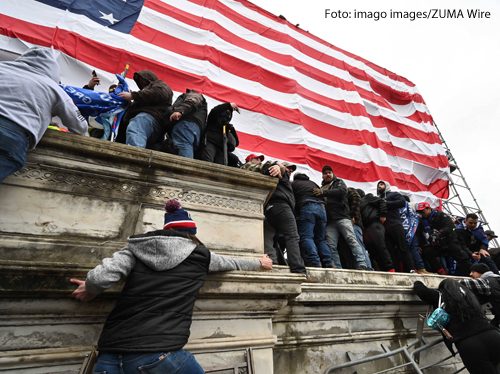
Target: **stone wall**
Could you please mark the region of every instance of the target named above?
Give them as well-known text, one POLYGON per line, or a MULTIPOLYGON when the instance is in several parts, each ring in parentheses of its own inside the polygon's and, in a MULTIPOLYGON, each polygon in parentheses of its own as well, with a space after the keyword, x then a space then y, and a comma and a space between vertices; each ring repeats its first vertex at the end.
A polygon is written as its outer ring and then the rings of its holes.
MULTIPOLYGON (((212 250, 220 254, 258 258, 263 255, 263 206, 275 187, 277 180, 254 173, 156 152, 49 130, 35 150, 29 154, 26 166, 0 184, 0 364, 0 373, 77 373, 85 355, 96 342, 107 314, 111 309, 121 288, 119 283, 93 301, 84 303, 71 299, 74 288, 69 278, 84 279, 87 272, 104 258, 125 245, 128 236, 161 228, 163 224, 163 204, 167 199, 176 198, 189 210, 198 227, 198 237, 212 250)), ((317 284, 305 284, 303 275, 291 274, 286 268, 278 267, 274 271, 221 273, 210 275, 196 303, 188 348, 205 368, 235 365, 246 360, 246 349, 251 348, 257 374, 277 373, 282 374, 321 373, 330 366, 353 358, 382 353, 381 342, 392 348, 415 338, 416 315, 427 310, 410 291, 413 281, 424 277, 412 275, 326 269, 310 269, 308 273, 322 281, 317 284)), ((369 373, 392 364, 387 360, 359 368, 359 373, 369 373)), ((429 356, 436 357, 447 353, 439 346, 429 356)), ((441 278, 427 277, 428 284, 436 286, 441 278)), ((434 372, 453 372, 453 363, 434 372)))

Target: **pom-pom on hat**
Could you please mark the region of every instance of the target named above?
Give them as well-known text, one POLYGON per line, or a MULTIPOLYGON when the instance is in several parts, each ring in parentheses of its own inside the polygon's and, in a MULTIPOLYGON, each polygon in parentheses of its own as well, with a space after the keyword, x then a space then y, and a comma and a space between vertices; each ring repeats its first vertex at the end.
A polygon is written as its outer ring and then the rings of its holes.
POLYGON ((195 235, 197 231, 197 228, 195 223, 192 219, 187 211, 182 208, 180 203, 176 199, 171 199, 166 202, 165 207, 166 212, 165 215, 164 225, 163 230, 170 229, 187 232, 190 234, 195 235))

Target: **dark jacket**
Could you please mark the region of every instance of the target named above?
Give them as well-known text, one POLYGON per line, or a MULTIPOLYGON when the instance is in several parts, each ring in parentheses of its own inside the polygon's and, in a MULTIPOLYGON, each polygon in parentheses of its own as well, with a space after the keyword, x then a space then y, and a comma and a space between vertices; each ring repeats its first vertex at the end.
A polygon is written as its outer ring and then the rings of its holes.
POLYGON ((148 113, 155 117, 157 121, 162 122, 164 113, 172 104, 173 93, 171 89, 166 83, 161 80, 152 72, 148 70, 142 70, 134 73, 134 80, 140 89, 139 91, 132 92, 133 101, 125 113, 120 123, 119 130, 116 141, 124 144, 126 140, 126 130, 130 120, 140 113, 148 113), (147 80, 150 83, 142 88, 140 84, 140 76, 147 80))
MULTIPOLYGON (((282 178, 274 177, 278 179, 278 183, 275 190, 273 194, 269 200, 267 206, 276 203, 285 203, 289 205, 293 211, 295 208, 295 199, 291 184, 289 180, 289 175, 285 172, 282 176, 282 178)), ((277 164, 277 161, 272 163, 266 163, 262 169, 262 174, 266 175, 270 175, 269 170, 270 167, 277 164)))
POLYGON ((347 187, 343 180, 334 175, 332 182, 330 183, 323 181, 322 186, 323 197, 325 198, 326 202, 326 206, 328 221, 333 220, 346 219, 350 219, 350 213, 348 201, 347 196, 347 187))
POLYGON ((391 186, 385 181, 378 181, 377 186, 381 182, 385 183, 386 187, 385 191, 378 197, 380 197, 386 200, 387 206, 387 218, 384 224, 385 229, 393 227, 397 225, 402 225, 401 215, 400 217, 399 209, 406 206, 406 201, 401 193, 395 192, 391 192, 391 186))
POLYGON ((180 95, 176 100, 173 105, 173 112, 179 112, 183 115, 179 121, 173 121, 172 126, 169 126, 169 129, 173 128, 177 122, 182 121, 186 121, 194 123, 199 127, 201 133, 204 131, 206 122, 208 109, 207 108, 207 104, 204 96, 191 90, 187 90, 187 92, 180 95))
POLYGON ((291 183, 296 203, 296 211, 297 215, 300 215, 300 209, 304 201, 320 203, 324 205, 325 203, 324 199, 313 194, 313 189, 320 187, 317 184, 310 180, 307 175, 298 173, 294 177, 294 181, 291 183))
MULTIPOLYGON (((127 279, 121 294, 115 307, 106 320, 101 336, 98 343, 99 351, 106 352, 132 353, 139 352, 167 352, 181 349, 188 341, 194 306, 198 292, 205 282, 209 270, 210 258, 210 251, 200 244, 189 254, 187 258, 176 266, 162 271, 157 271, 138 259, 127 279)), ((171 235, 180 235, 173 231, 171 235)))
POLYGON ((376 222, 380 222, 380 217, 387 217, 387 204, 384 200, 379 197, 370 193, 365 195, 362 199, 361 205, 360 209, 364 227, 369 227, 372 223, 376 222))
POLYGON ((465 252, 469 254, 470 253, 469 257, 471 257, 472 253, 477 252, 482 249, 487 250, 489 245, 482 242, 472 232, 467 229, 455 228, 455 233, 460 245, 465 252))
MULTIPOLYGON (((460 246, 454 229, 455 227, 450 217, 446 214, 437 210, 436 213, 432 219, 429 223, 431 230, 437 230, 441 232, 441 238, 440 242, 442 246, 446 247, 452 245, 452 246, 460 248, 460 246)), ((417 228, 417 233, 419 244, 423 247, 426 242, 422 220, 419 220, 419 224, 417 228)), ((472 253, 469 251, 465 251, 471 258, 472 253)))
POLYGON ((260 268, 260 261, 255 259, 231 258, 212 253, 202 245, 197 245, 183 232, 167 230, 156 230, 145 234, 129 237, 127 246, 113 255, 88 273, 85 285, 87 291, 96 296, 123 278, 127 277, 123 290, 115 307, 107 318, 98 344, 99 351, 123 353, 152 352, 167 352, 180 349, 187 343, 189 335, 195 301, 199 290, 203 285, 208 272, 235 270, 255 270, 260 268))
MULTIPOLYGON (((222 147, 223 141, 223 129, 226 125, 226 132, 228 135, 231 134, 235 137, 236 143, 236 148, 239 144, 239 140, 233 125, 230 122, 232 118, 233 110, 230 103, 224 103, 212 108, 208 116, 207 123, 206 131, 206 135, 207 141, 215 144, 218 146, 222 147), (227 112, 229 109, 230 113, 227 112)), ((228 148, 229 153, 235 150, 233 149, 228 148)))
MULTIPOLYGON (((445 307, 446 312, 450 315, 450 321, 446 328, 452 336, 452 339, 443 338, 445 343, 452 354, 455 354, 452 348, 452 344, 464 339, 488 330, 492 330, 496 328, 489 323, 486 318, 477 318, 466 320, 462 322, 452 309, 451 311, 445 307)), ((439 295, 438 291, 427 288, 421 281, 416 281, 413 288, 418 297, 423 301, 431 305, 435 308, 437 308, 439 300, 439 295)))
POLYGON ((349 205, 350 213, 350 217, 355 219, 355 224, 359 226, 363 229, 363 225, 362 220, 360 209, 361 203, 361 197, 357 191, 357 190, 349 186, 348 190, 348 194, 347 196, 349 205))

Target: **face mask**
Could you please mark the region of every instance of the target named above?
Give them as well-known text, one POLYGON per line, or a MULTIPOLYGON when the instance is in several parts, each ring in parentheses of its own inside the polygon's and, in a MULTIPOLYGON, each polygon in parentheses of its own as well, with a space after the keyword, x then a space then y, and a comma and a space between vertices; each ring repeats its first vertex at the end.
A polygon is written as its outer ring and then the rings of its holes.
POLYGON ((221 114, 221 118, 223 123, 229 123, 232 117, 231 113, 225 112, 221 114))

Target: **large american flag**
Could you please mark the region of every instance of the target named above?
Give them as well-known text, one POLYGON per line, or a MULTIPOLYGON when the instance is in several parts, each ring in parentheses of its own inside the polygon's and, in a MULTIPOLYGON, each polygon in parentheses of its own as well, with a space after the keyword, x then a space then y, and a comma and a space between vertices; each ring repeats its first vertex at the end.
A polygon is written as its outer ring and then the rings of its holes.
POLYGON ((439 198, 448 198, 449 164, 429 110, 414 84, 409 80, 324 41, 245 0, 0 0, 0 50, 21 54, 30 45, 50 46, 59 51, 63 83, 78 86, 87 82, 95 68, 105 87, 130 61, 131 71, 146 69, 153 71, 178 94, 192 87, 205 95, 210 108, 222 102, 236 102, 243 112, 232 117, 241 143, 236 153, 243 159, 250 153, 263 153, 267 158, 291 162, 319 183, 322 165, 330 165, 336 174, 351 186, 373 193, 377 180, 387 180, 395 189, 411 194, 413 201, 428 201, 434 206, 439 205, 439 198))

